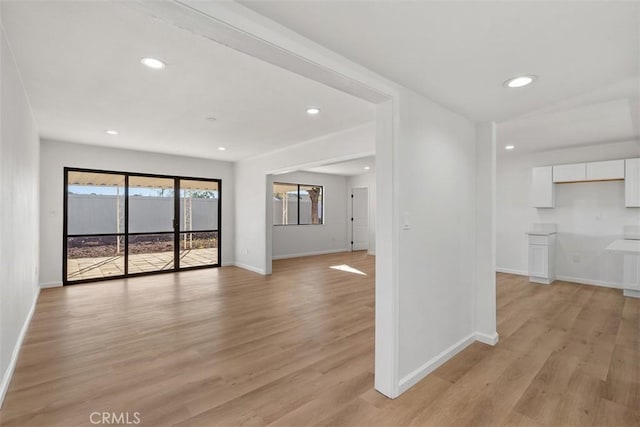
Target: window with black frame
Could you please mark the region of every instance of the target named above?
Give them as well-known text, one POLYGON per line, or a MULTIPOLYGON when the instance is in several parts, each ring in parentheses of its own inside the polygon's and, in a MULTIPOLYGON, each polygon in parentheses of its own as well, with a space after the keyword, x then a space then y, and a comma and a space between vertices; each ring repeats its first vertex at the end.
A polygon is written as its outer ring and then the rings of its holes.
POLYGON ((273 225, 319 225, 323 224, 324 218, 324 187, 320 185, 314 185, 274 182, 273 187, 273 225))
POLYGON ((76 283, 128 276, 206 267, 220 266, 220 246, 221 180, 65 168, 64 235, 64 252, 63 267, 65 284, 76 283))

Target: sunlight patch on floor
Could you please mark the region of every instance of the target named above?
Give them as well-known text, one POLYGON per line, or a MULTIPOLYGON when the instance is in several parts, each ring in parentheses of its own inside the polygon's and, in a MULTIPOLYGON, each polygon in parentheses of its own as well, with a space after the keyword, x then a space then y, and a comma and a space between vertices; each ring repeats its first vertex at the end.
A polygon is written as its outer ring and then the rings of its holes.
POLYGON ((367 274, 348 265, 344 264, 340 265, 332 266, 329 268, 333 269, 352 273, 366 276, 367 274))

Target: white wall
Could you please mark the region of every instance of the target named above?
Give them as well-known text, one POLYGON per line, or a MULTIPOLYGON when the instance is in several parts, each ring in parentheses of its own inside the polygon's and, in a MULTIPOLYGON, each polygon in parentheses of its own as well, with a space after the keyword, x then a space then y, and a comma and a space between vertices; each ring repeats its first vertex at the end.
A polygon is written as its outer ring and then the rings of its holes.
MULTIPOLYGON (((368 193, 369 215, 368 221, 369 231, 369 236, 368 253, 375 256, 376 214, 376 188, 375 184, 376 180, 376 173, 368 173, 349 177, 347 181, 347 197, 350 197, 353 188, 368 188, 368 193)), ((352 217, 352 205, 348 200, 347 204, 348 218, 352 217)), ((351 224, 347 223, 348 228, 347 232, 348 238, 351 234, 351 224)))
POLYGON ((18 70, 2 30, 0 45, 0 211, 0 407, 10 380, 20 345, 38 295, 38 190, 39 183, 38 176, 39 142, 36 126, 18 70))
POLYGON ((41 141, 41 166, 40 231, 41 286, 59 286, 62 282, 63 187, 63 167, 70 167, 161 174, 222 179, 222 265, 232 264, 234 260, 234 201, 235 193, 233 179, 233 163, 226 162, 110 148, 54 141, 41 141))
MULTIPOLYGON (((556 209, 537 209, 530 206, 531 171, 532 167, 567 163, 640 157, 640 149, 635 141, 534 153, 519 154, 515 152, 500 154, 497 166, 497 266, 498 270, 527 275, 528 268, 528 250, 526 232, 534 222, 556 223, 558 227, 556 261, 557 275, 559 279, 589 284, 596 284, 620 287, 622 283, 622 257, 603 251, 612 240, 622 238, 623 225, 640 224, 640 208, 624 208, 624 185, 622 181, 582 183, 555 185, 556 199, 556 209)), ((500 140, 501 146, 510 142, 500 140)))
MULTIPOLYGON (((272 180, 280 180, 282 175, 270 176, 275 172, 285 172, 289 169, 296 169, 317 166, 329 161, 347 160, 373 154, 375 153, 375 125, 368 124, 291 146, 286 149, 238 162, 235 169, 235 182, 237 194, 243 197, 236 197, 236 265, 263 274, 271 274, 272 240, 272 180)), ((346 194, 346 187, 344 187, 342 194, 346 194)))
POLYGON ((324 186, 323 200, 324 206, 323 225, 300 225, 272 226, 272 259, 286 258, 316 254, 338 252, 350 250, 347 244, 347 201, 346 196, 347 178, 343 176, 305 172, 295 172, 273 176, 273 181, 287 183, 311 184, 324 186))
POLYGON ((400 392, 409 387, 456 351, 464 347, 474 340, 474 296, 475 162, 476 128, 472 122, 412 92, 403 91, 400 106, 400 134, 398 152, 400 211, 401 223, 408 214, 410 227, 400 231, 399 266, 399 366, 400 392))

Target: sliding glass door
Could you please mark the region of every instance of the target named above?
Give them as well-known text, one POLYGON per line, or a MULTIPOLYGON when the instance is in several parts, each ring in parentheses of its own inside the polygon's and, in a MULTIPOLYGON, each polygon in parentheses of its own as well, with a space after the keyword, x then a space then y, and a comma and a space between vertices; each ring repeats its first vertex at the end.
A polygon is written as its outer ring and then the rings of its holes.
POLYGON ((174 270, 175 266, 175 205, 174 201, 175 191, 175 178, 161 178, 137 175, 128 177, 128 237, 127 241, 128 255, 128 274, 142 273, 167 270, 174 270))
POLYGON ((219 254, 218 249, 219 230, 218 223, 219 201, 219 187, 218 182, 212 181, 181 179, 179 183, 180 193, 180 205, 179 244, 180 250, 179 263, 181 267, 197 267, 217 262, 219 254))
POLYGON ((80 281, 121 276, 125 274, 125 204, 124 200, 126 176, 122 174, 74 171, 67 171, 65 175, 65 235, 64 239, 65 253, 65 281, 80 281))
POLYGON ((65 284, 80 283, 113 278, 197 268, 215 267, 220 265, 220 215, 221 211, 220 180, 65 168, 64 233, 64 248, 63 271, 65 284))

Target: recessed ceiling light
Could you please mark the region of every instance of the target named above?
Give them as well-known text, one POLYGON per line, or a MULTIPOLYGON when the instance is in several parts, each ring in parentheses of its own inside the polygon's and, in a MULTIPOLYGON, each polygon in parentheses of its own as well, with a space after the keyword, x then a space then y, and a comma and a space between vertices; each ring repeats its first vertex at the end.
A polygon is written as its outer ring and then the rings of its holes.
POLYGON ((108 130, 104 132, 108 134, 111 135, 118 135, 118 131, 114 130, 108 130))
POLYGON ((219 149, 217 150, 221 151, 225 151, 226 149, 226 147, 221 147, 223 146, 217 148, 219 149))
POLYGON ((505 148, 507 150, 512 150, 516 147, 513 145, 506 145, 505 148))
POLYGON ((366 166, 365 165, 364 170, 370 170, 370 166, 366 166))
POLYGON ((307 108, 306 113, 310 115, 316 115, 320 113, 320 109, 316 107, 309 107, 311 108, 307 108))
POLYGON ((149 57, 146 57, 141 59, 141 63, 146 66, 152 69, 164 69, 166 65, 164 62, 158 59, 149 57))
POLYGON ((538 76, 530 75, 522 75, 524 76, 519 76, 508 79, 502 84, 506 87, 513 88, 517 88, 526 86, 530 84, 536 80, 538 76))

